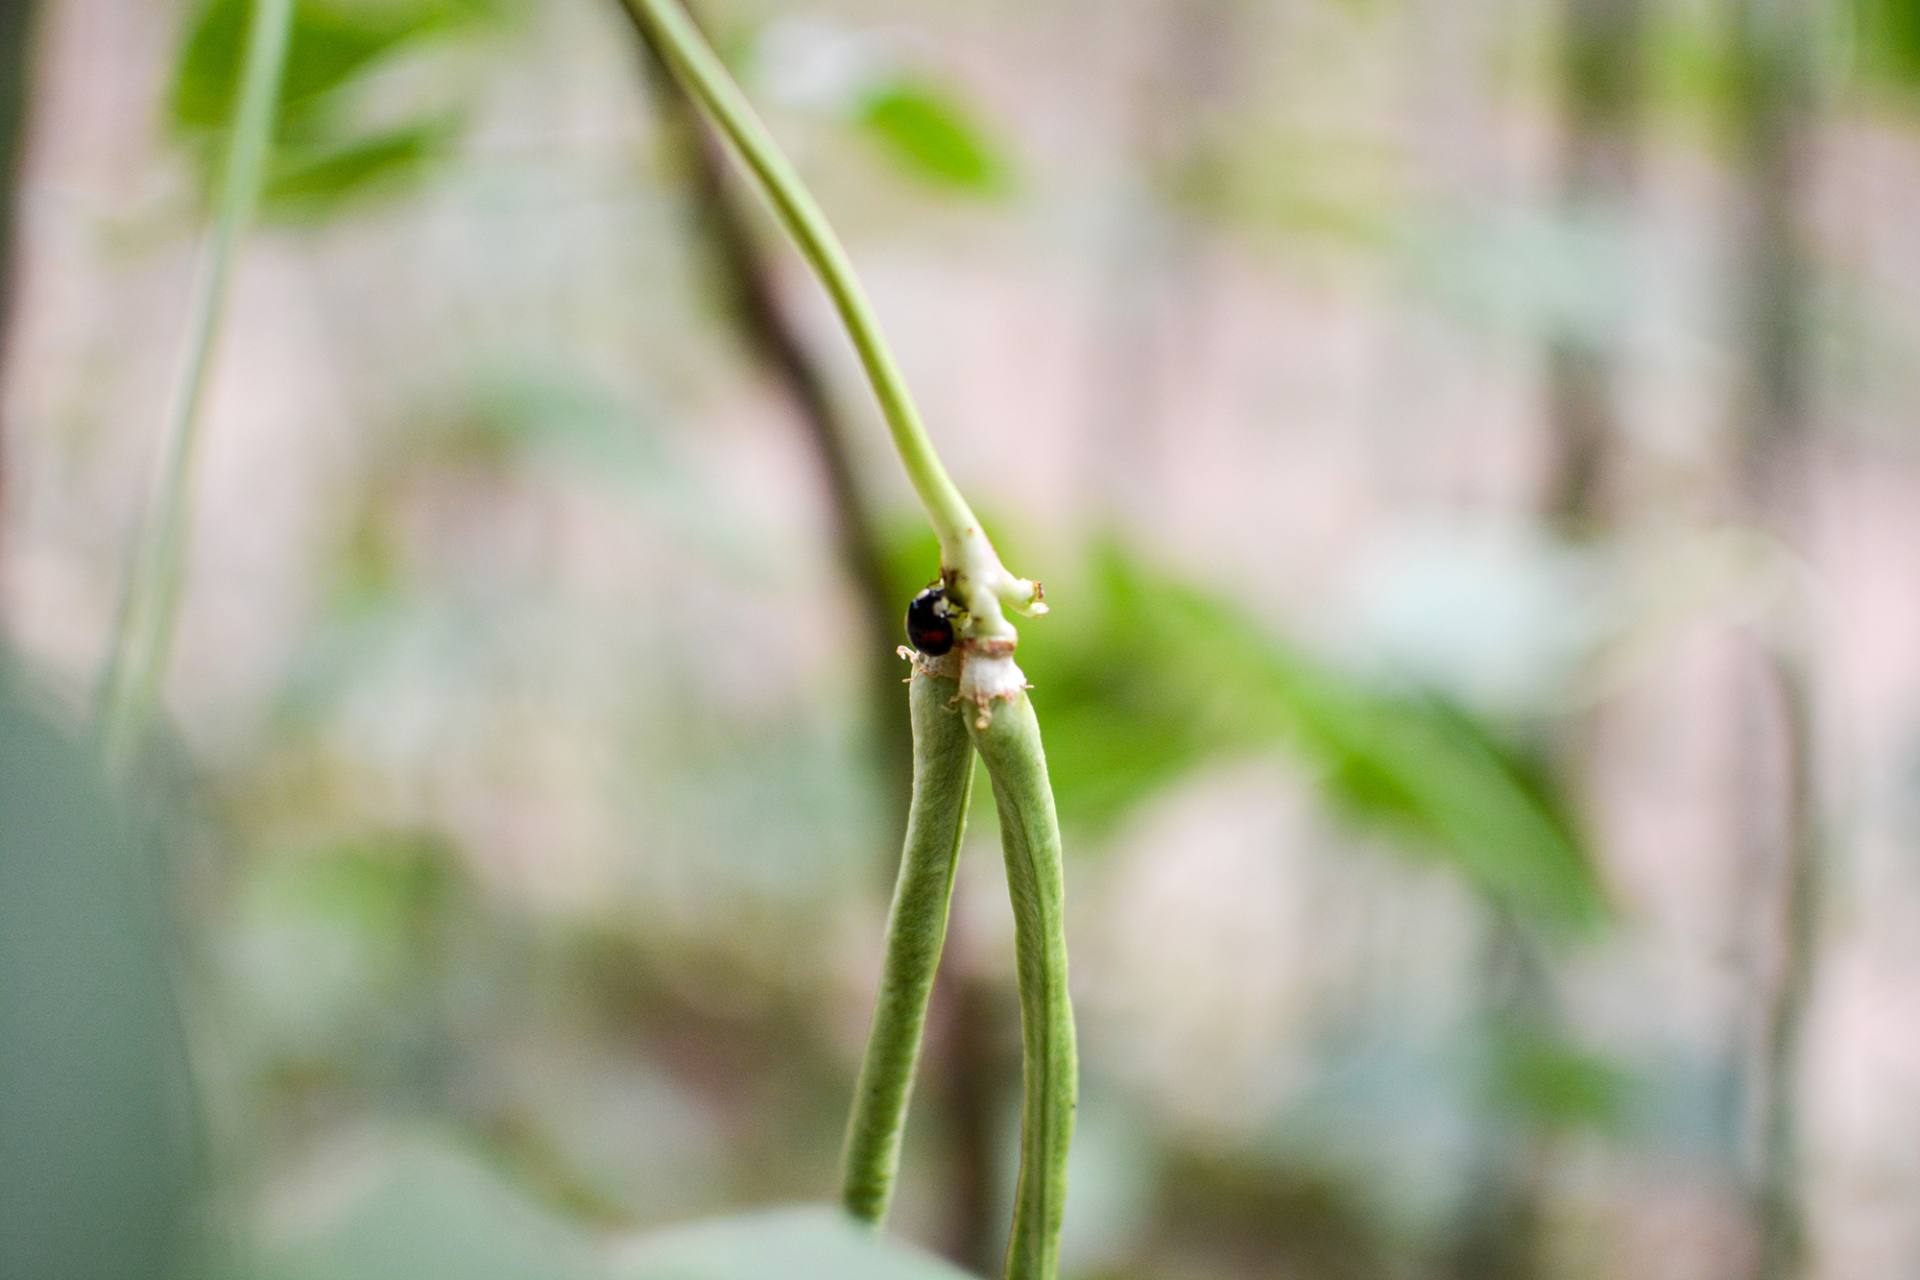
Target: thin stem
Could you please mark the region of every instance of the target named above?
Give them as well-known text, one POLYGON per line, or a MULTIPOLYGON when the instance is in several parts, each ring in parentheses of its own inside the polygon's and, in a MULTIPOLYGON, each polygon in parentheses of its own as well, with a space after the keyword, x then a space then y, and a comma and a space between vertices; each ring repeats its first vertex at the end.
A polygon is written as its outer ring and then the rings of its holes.
MULTIPOLYGON (((1781 924, 1776 974, 1764 990, 1759 1055, 1754 1067, 1759 1142, 1758 1163, 1750 1190, 1761 1244, 1754 1274, 1762 1280, 1788 1280, 1805 1272, 1808 1244, 1805 1201, 1805 1145, 1800 1112, 1805 1032, 1818 965, 1825 877, 1813 773, 1814 713, 1809 675, 1803 658, 1772 646, 1760 655, 1765 678, 1778 705, 1778 750, 1784 753, 1785 786, 1780 787, 1782 880, 1773 907, 1781 924)), ((1757 774, 1759 761, 1747 761, 1746 770, 1757 774)))
POLYGON ((745 97, 677 0, 626 0, 633 13, 651 31, 673 68, 716 120, 760 182, 765 195, 830 294, 856 348, 885 415, 899 456, 945 551, 958 551, 968 528, 977 525, 973 513, 945 471, 920 418, 901 371, 844 250, 826 218, 745 97))
POLYGON ((191 480, 198 451, 200 409, 227 296, 236 246, 253 218, 265 172, 291 24, 292 0, 255 0, 234 119, 228 136, 210 239, 195 282, 180 373, 166 413, 162 461, 123 588, 101 691, 99 734, 103 751, 111 767, 120 769, 143 733, 168 662, 184 576, 191 503, 191 480))
POLYGON ((830 296, 857 351, 885 417, 898 456, 938 538, 950 588, 968 611, 967 634, 978 637, 1013 637, 1000 609, 1003 604, 1026 612, 1043 612, 1037 585, 1007 574, 970 508, 941 463, 867 297, 840 242, 805 185, 678 0, 624 0, 631 12, 652 36, 676 74, 712 116, 757 180, 765 197, 830 296))
POLYGON ((971 790, 974 760, 963 715, 954 709, 957 682, 916 670, 910 692, 914 740, 914 786, 903 856, 887 929, 886 953, 871 1031, 850 1119, 844 1163, 842 1201, 850 1215, 877 1227, 884 1223, 898 1170, 906 1114, 936 972, 946 936, 955 873, 971 790))
MULTIPOLYGON (((1741 7, 1734 16, 1735 99, 1744 163, 1739 225, 1745 365, 1738 475, 1746 519, 1792 544, 1805 545, 1810 527, 1808 479, 1818 443, 1814 305, 1822 284, 1806 245, 1807 197, 1814 187, 1810 138, 1819 104, 1811 51, 1818 10, 1807 0, 1741 7)), ((1797 601, 1761 638, 1759 662, 1777 705, 1772 744, 1756 727, 1753 703, 1743 706, 1740 810, 1743 850, 1752 863, 1777 858, 1779 884, 1752 892, 1748 907, 1761 917, 1755 926, 1754 961, 1771 975, 1760 990, 1758 1055, 1749 1068, 1758 1130, 1749 1193, 1759 1246, 1752 1273, 1758 1280, 1794 1280, 1808 1272, 1810 1250, 1801 1087, 1808 1014, 1821 957, 1825 851, 1819 827, 1819 742, 1807 640, 1813 629, 1797 601)))
MULTIPOLYGON (((889 581, 884 551, 869 514, 870 507, 849 447, 850 427, 834 404, 825 375, 782 305, 771 258, 755 235, 744 193, 728 181, 726 154, 699 117, 697 105, 673 74, 655 37, 623 2, 615 7, 637 27, 643 49, 642 62, 660 114, 662 132, 689 174, 694 231, 700 233, 738 335, 761 361, 789 405, 817 460, 829 500, 833 536, 844 571, 860 602, 872 711, 875 759, 885 778, 885 796, 903 809, 911 791, 912 752, 898 700, 900 663, 893 651, 901 631, 900 604, 889 581)), ((687 5, 697 22, 698 8, 687 5)))
POLYGON ((1016 928, 1016 972, 1020 996, 1023 1051, 1023 1097, 1020 1165, 1013 1222, 1004 1271, 1005 1280, 1052 1280, 1056 1275, 1067 1185, 1067 1162, 1078 1096, 1076 1036, 1068 983, 1061 838, 1037 722, 1028 696, 1021 692, 997 706, 990 716, 968 717, 969 729, 992 780, 1016 928))

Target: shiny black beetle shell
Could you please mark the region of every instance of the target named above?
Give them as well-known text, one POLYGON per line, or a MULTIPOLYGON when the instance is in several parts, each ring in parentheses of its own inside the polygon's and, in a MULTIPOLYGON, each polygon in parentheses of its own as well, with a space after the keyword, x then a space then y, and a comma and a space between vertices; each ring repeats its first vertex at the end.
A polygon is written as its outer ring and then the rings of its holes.
POLYGON ((948 601, 943 587, 936 585, 927 588, 914 597, 908 607, 905 622, 907 635, 914 648, 925 655, 937 657, 950 652, 955 645, 955 629, 948 615, 948 601))

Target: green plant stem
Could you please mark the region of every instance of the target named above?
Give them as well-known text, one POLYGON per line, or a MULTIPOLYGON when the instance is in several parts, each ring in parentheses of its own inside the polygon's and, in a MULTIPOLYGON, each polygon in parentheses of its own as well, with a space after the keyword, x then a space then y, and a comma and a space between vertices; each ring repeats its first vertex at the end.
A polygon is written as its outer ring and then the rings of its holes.
POLYGON ((936 972, 946 935, 955 871, 971 793, 974 760, 964 716, 953 708, 959 687, 954 680, 915 671, 909 694, 914 742, 913 792, 904 849, 887 929, 886 952, 872 1026, 849 1124, 844 1164, 842 1201, 849 1214, 876 1227, 884 1223, 898 1170, 905 1118, 936 972))
POLYGON ((180 374, 166 413, 162 461, 125 579, 101 690, 99 734, 103 751, 111 767, 121 768, 142 735, 167 666, 183 583, 191 509, 191 482, 198 450, 200 409, 227 296, 236 246, 253 218, 265 173, 291 24, 292 0, 255 0, 234 119, 227 141, 209 245, 196 277, 180 374))
POLYGON ((886 420, 898 456, 938 538, 950 589, 967 611, 966 634, 977 637, 1013 637, 1001 611, 1002 604, 1024 612, 1042 612, 1037 585, 1008 574, 970 508, 941 463, 867 297, 840 242, 801 179, 678 0, 624 0, 631 12, 649 33, 675 73, 710 114, 757 180, 765 197, 830 296, 862 362, 886 420))
POLYGON ((632 12, 651 31, 670 64, 727 135, 759 181, 772 206, 829 293, 856 348, 885 414, 898 454, 946 552, 958 552, 966 529, 978 526, 973 513, 941 465, 897 363, 843 247, 818 206, 718 57, 714 54, 678 0, 626 0, 632 12))
POLYGON ((1023 1052, 1023 1098, 1020 1165, 1013 1222, 1004 1271, 1005 1280, 1052 1280, 1057 1275, 1059 1242, 1066 1192, 1067 1160, 1077 1104, 1076 1038, 1068 985, 1062 845, 1038 724, 1029 698, 1023 692, 995 706, 990 717, 969 715, 969 731, 992 779, 1016 928, 1016 969, 1020 996, 1023 1052))
MULTIPOLYGON (((894 651, 901 630, 900 603, 888 578, 885 552, 870 515, 871 505, 852 455, 850 426, 830 395, 828 380, 780 300, 773 260, 754 232, 747 194, 730 181, 723 147, 701 120, 697 103, 673 74, 657 39, 622 0, 614 6, 638 30, 646 79, 659 112, 661 132, 686 171, 690 187, 689 211, 738 335, 763 365, 788 404, 816 459, 829 501, 832 533, 843 569, 861 604, 862 634, 858 635, 868 674, 875 760, 884 781, 884 797, 901 814, 911 793, 912 759, 908 726, 899 706, 900 663, 894 651)), ((697 23, 700 9, 689 0, 687 10, 697 23)))

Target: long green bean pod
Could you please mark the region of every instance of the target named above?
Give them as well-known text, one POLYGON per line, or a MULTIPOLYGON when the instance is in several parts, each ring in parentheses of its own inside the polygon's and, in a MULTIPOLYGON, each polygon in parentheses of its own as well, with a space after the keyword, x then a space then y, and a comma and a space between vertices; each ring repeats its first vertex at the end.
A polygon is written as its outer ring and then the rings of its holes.
POLYGON ((883 1223, 890 1203, 899 1164, 907 1108, 935 974, 945 940, 958 851, 963 835, 973 776, 973 753, 963 715, 954 707, 958 686, 954 679, 915 669, 909 695, 914 746, 913 789, 901 864, 891 907, 880 988, 849 1125, 844 1162, 842 1201, 849 1214, 876 1227, 883 1223))
POLYGON ((1018 691, 976 718, 969 709, 969 729, 992 781, 1016 928, 1016 966, 1021 1008, 1023 1051, 1023 1098, 1020 1165, 1013 1223, 1004 1270, 1005 1280, 1052 1280, 1056 1276, 1067 1179, 1067 1160, 1078 1094, 1075 1030, 1069 995, 1064 913, 1064 882, 1061 839, 1038 726, 1028 695, 1018 691))

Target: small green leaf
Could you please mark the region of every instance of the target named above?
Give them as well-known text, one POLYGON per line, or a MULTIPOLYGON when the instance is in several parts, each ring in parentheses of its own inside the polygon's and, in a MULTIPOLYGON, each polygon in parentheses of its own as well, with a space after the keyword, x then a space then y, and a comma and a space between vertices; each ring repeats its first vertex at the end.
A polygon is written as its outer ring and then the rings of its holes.
POLYGON ((1011 168, 1003 153, 962 102, 948 92, 919 80, 895 79, 869 91, 857 106, 857 122, 897 164, 917 177, 941 185, 978 194, 995 194, 1009 185, 1011 168))

